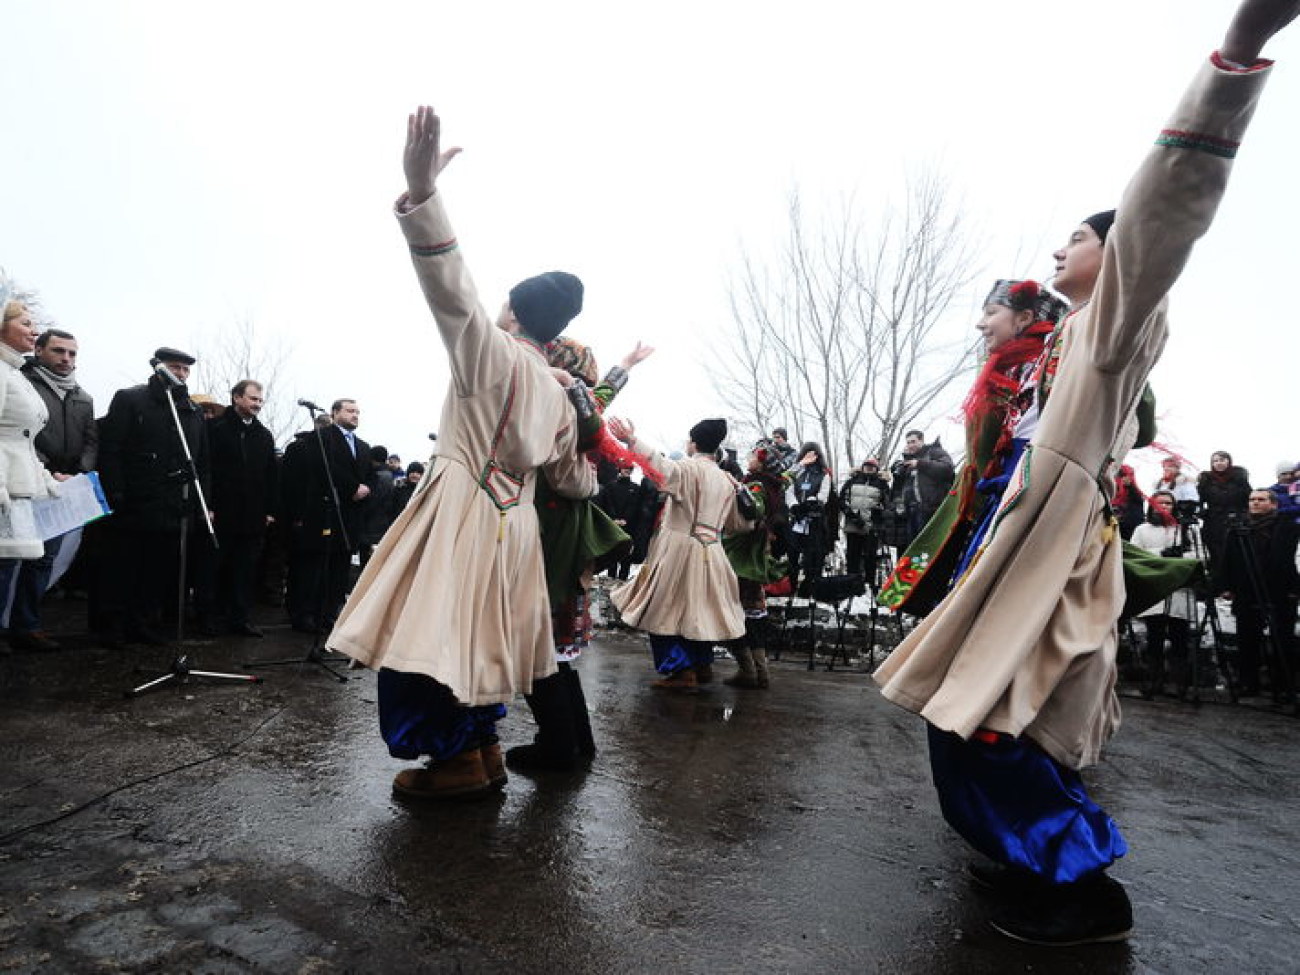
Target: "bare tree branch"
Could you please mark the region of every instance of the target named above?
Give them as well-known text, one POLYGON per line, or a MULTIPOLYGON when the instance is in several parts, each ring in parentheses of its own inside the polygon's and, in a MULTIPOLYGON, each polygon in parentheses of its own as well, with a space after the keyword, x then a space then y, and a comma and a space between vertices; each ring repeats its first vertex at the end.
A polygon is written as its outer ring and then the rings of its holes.
POLYGON ((795 438, 818 439, 836 467, 853 466, 865 455, 891 456, 907 428, 917 422, 972 361, 973 343, 953 338, 950 310, 974 279, 978 254, 944 178, 928 171, 909 181, 902 212, 887 210, 869 235, 853 200, 844 201, 831 220, 814 222, 806 218, 797 189, 789 198, 787 232, 777 259, 765 265, 743 250, 729 294, 733 326, 716 349, 715 387, 733 402, 743 403, 754 433, 785 425, 795 438))
POLYGON ((277 444, 283 444, 295 430, 294 404, 290 398, 287 370, 291 352, 281 337, 265 341, 259 338, 254 321, 245 315, 226 326, 210 329, 196 340, 194 374, 189 384, 192 391, 209 393, 221 403, 229 403, 230 389, 241 380, 252 379, 263 385, 265 401, 259 418, 271 432, 277 444))

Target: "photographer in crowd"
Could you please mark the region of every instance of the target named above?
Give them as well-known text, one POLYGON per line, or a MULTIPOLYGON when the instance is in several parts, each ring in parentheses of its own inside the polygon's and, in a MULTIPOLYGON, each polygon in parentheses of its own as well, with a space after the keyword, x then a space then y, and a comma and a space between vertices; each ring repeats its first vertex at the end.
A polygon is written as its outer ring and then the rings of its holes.
POLYGON ((841 502, 846 543, 846 573, 863 575, 868 586, 875 590, 877 560, 886 501, 889 496, 889 482, 880 474, 878 461, 871 457, 851 474, 841 489, 841 502))
POLYGON ((941 446, 938 440, 930 444, 925 443, 924 432, 912 429, 906 433, 904 450, 900 458, 891 468, 895 498, 901 498, 904 504, 907 523, 907 542, 915 537, 937 510, 953 483, 955 468, 952 458, 941 446))
MULTIPOLYGON (((1173 666, 1173 677, 1179 697, 1183 696, 1188 680, 1188 659, 1191 625, 1196 618, 1195 596, 1191 588, 1182 588, 1138 616, 1146 627, 1145 682, 1141 690, 1142 696, 1149 700, 1163 692, 1168 660, 1173 666), (1166 658, 1165 641, 1169 642, 1170 654, 1166 658)), ((1176 502, 1172 492, 1161 489, 1150 496, 1146 520, 1134 530, 1131 541, 1133 545, 1165 558, 1196 558, 1198 542, 1195 536, 1196 502, 1176 502)))
POLYGON ((789 511, 789 525, 786 540, 789 553, 791 584, 798 590, 800 575, 810 581, 820 577, 829 549, 826 520, 826 507, 832 484, 831 471, 819 444, 807 441, 798 452, 799 460, 787 475, 790 481, 785 500, 789 511))

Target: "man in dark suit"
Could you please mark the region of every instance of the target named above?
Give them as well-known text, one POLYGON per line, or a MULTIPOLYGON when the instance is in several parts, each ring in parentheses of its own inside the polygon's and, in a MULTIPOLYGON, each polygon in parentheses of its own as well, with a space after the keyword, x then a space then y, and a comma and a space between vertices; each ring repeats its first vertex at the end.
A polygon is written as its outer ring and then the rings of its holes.
POLYGON ((101 626, 104 644, 114 646, 125 640, 150 644, 164 643, 157 627, 164 609, 175 607, 180 533, 185 522, 193 534, 188 550, 192 553, 198 545, 210 545, 197 491, 192 484, 196 474, 202 485, 204 497, 210 498, 207 436, 202 414, 190 398, 186 384, 195 357, 165 346, 154 353, 160 365, 146 383, 116 392, 100 425, 99 472, 106 497, 114 512, 110 522, 112 556, 104 566, 101 626), (192 472, 184 454, 186 444, 195 464, 192 472), (169 397, 179 420, 178 431, 169 397))
POLYGON ((262 384, 246 378, 232 387, 230 408, 207 423, 212 469, 212 508, 220 548, 215 554, 215 579, 209 579, 205 608, 217 610, 206 621, 215 626, 217 614, 223 615, 229 631, 240 636, 261 637, 263 633, 250 622, 256 568, 265 535, 278 502, 279 473, 273 435, 258 419, 265 398, 262 384))
POLYGON ((1251 697, 1260 693, 1260 666, 1262 661, 1268 664, 1274 696, 1289 702, 1294 700, 1295 687, 1297 607, 1300 603, 1300 573, 1296 565, 1297 546, 1300 542, 1300 527, 1279 514, 1276 498, 1270 488, 1256 488, 1250 492, 1248 519, 1243 525, 1229 527, 1224 556, 1216 562, 1214 578, 1217 590, 1232 602, 1237 625, 1240 694, 1251 697), (1265 627, 1270 631, 1272 653, 1263 656, 1265 627))
POLYGON ((294 629, 315 633, 319 627, 331 627, 345 601, 350 561, 360 544, 362 503, 370 495, 373 473, 369 461, 370 445, 355 435, 360 413, 355 400, 341 399, 333 402, 329 424, 298 435, 285 451, 282 474, 282 503, 290 530, 290 559, 287 606, 294 629))

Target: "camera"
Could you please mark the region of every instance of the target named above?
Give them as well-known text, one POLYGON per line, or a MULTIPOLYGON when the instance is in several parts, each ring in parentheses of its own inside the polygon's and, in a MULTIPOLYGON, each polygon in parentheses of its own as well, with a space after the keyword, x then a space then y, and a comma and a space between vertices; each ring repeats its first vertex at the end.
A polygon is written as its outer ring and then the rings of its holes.
POLYGON ((1179 525, 1186 526, 1194 525, 1200 522, 1199 516, 1200 502, 1195 500, 1177 500, 1174 505, 1174 515, 1179 525))

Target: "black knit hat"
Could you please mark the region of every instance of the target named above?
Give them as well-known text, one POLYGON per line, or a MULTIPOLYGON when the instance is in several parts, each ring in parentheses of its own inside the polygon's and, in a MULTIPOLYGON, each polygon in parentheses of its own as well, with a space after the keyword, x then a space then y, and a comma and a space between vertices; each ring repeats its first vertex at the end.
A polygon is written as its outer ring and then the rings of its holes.
POLYGON ((1106 239, 1116 217, 1116 210, 1112 209, 1107 211, 1099 212, 1081 221, 1090 226, 1104 245, 1106 239))
POLYGON ((512 288, 509 294, 510 306, 524 334, 543 345, 555 339, 582 309, 584 290, 581 280, 574 275, 561 271, 552 271, 526 279, 512 288))
POLYGON ((690 429, 690 439, 702 453, 711 453, 716 451, 727 435, 727 424, 725 419, 717 418, 701 420, 690 429))

